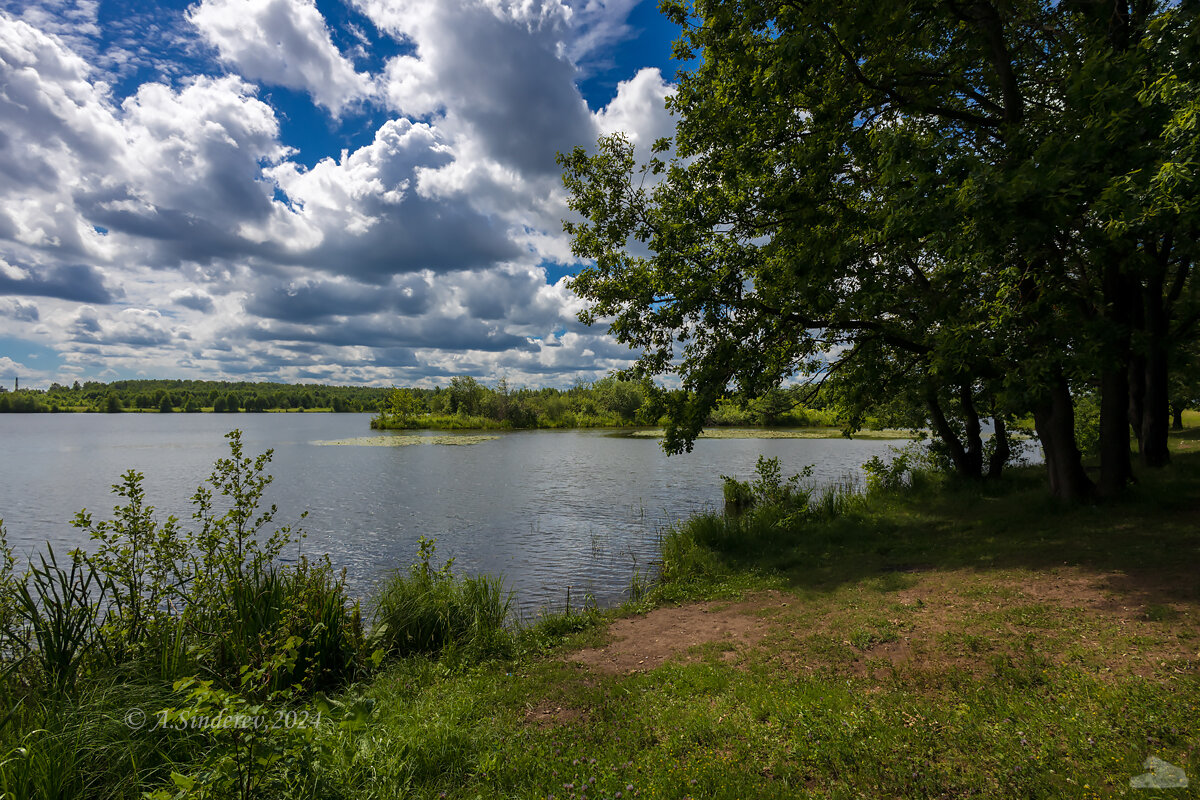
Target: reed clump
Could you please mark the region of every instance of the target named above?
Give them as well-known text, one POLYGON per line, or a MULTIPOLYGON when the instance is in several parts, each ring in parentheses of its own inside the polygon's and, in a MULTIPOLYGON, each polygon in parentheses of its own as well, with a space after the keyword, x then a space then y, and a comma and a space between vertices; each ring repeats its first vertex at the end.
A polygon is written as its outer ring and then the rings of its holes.
POLYGON ((374 641, 387 653, 398 656, 414 654, 438 654, 452 651, 477 657, 504 654, 512 650, 513 636, 507 625, 512 603, 512 593, 504 589, 501 579, 488 575, 460 577, 452 573, 453 558, 436 568, 432 562, 436 552, 436 540, 420 537, 416 562, 406 569, 393 571, 386 579, 376 601, 373 634, 374 641))

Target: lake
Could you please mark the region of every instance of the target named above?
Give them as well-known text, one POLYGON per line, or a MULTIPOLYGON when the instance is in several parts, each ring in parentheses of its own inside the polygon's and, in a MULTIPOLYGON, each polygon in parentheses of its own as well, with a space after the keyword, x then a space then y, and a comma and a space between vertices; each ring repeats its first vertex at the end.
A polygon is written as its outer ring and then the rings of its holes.
POLYGON ((835 439, 699 439, 692 453, 666 457, 656 439, 633 438, 602 430, 501 432, 497 438, 470 445, 419 445, 400 447, 322 445, 317 442, 373 436, 367 414, 124 414, 0 415, 0 511, 13 549, 23 557, 47 540, 60 552, 89 543, 68 522, 83 507, 98 519, 110 517, 115 500, 109 489, 128 468, 144 472, 147 497, 162 520, 171 513, 190 523, 190 496, 209 473, 214 460, 229 453, 224 433, 240 427, 248 455, 274 448, 268 499, 279 506, 278 523, 293 522, 306 509, 304 553, 329 553, 335 565, 347 568, 349 585, 356 594, 367 598, 385 571, 413 562, 419 537, 437 537, 439 558, 455 557, 455 571, 502 573, 527 614, 547 605, 561 608, 569 585, 573 600, 590 592, 602 605, 620 601, 635 567, 645 569, 656 557, 659 531, 674 520, 721 505, 721 474, 751 478, 758 454, 780 458, 786 476, 812 463, 818 485, 859 473, 861 463, 904 442, 835 439))

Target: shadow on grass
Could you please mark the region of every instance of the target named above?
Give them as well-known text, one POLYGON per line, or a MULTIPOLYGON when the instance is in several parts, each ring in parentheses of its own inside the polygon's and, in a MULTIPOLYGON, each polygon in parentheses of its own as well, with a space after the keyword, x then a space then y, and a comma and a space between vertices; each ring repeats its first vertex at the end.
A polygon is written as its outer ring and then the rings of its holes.
MULTIPOLYGON (((821 592, 882 575, 956 569, 994 570, 1018 568, 1041 570, 1065 567, 1079 567, 1108 574, 1108 584, 1116 591, 1139 594, 1146 603, 1200 602, 1200 453, 1176 452, 1171 466, 1160 470, 1138 470, 1139 481, 1120 499, 1093 505, 1065 506, 1048 495, 1042 467, 1018 468, 1000 482, 966 485, 950 482, 870 497, 863 508, 836 519, 802 522, 714 552, 719 565, 734 570, 758 570, 782 575, 793 588, 821 592)), ((1200 438, 1200 428, 1185 432, 1200 438)))

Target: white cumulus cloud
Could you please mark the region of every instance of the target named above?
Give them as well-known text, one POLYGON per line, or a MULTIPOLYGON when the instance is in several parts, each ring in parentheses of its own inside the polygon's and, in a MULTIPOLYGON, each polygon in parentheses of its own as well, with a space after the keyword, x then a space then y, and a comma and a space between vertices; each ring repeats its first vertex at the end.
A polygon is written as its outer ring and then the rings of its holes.
POLYGON ((308 92, 316 102, 337 115, 346 107, 369 96, 373 90, 371 76, 355 70, 354 65, 334 45, 324 19, 312 0, 205 0, 188 10, 188 19, 217 50, 221 60, 237 70, 245 78, 308 92))

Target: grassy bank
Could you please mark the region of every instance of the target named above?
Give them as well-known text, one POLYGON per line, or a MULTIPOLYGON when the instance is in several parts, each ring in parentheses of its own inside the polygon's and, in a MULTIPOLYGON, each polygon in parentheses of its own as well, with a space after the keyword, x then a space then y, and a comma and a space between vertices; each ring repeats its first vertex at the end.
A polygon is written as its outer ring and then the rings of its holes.
POLYGON ((1103 507, 1065 508, 1046 500, 1040 470, 1023 470, 995 486, 961 487, 934 481, 844 504, 837 516, 817 512, 781 525, 729 524, 717 517, 694 520, 666 535, 666 580, 609 626, 588 627, 548 652, 452 674, 425 660, 400 663, 363 689, 378 709, 369 750, 335 761, 348 796, 499 797, 1162 797, 1196 796, 1195 789, 1133 790, 1129 781, 1152 754, 1200 778, 1200 613, 1200 548, 1195 515, 1200 503, 1200 458, 1180 451, 1172 468, 1143 478, 1127 499, 1103 507))
MULTIPOLYGON (((1015 470, 1003 482, 966 486, 918 473, 902 490, 808 497, 784 484, 741 515, 696 517, 663 534, 662 581, 652 586, 635 582, 629 603, 610 613, 563 608, 518 630, 498 628, 506 603, 496 583, 460 580, 425 547, 417 564, 392 584, 370 644, 380 656, 329 697, 292 696, 289 708, 320 716, 310 724, 275 731, 252 793, 208 790, 207 780, 251 745, 212 731, 129 730, 121 721, 131 705, 180 706, 180 695, 161 684, 106 683, 103 714, 52 729, 75 737, 74 761, 56 768, 92 778, 60 796, 135 796, 159 788, 162 797, 213 796, 372 798, 1043 797, 1195 797, 1200 771, 1200 542, 1196 525, 1200 499, 1200 429, 1176 437, 1175 464, 1142 480, 1123 500, 1096 507, 1062 507, 1047 498, 1039 468, 1015 470), (1194 787, 1153 792, 1129 787, 1150 754, 1185 769, 1194 787)), ((9 737, 5 777, 22 746, 32 753, 45 734, 26 732, 27 745, 9 737)))

